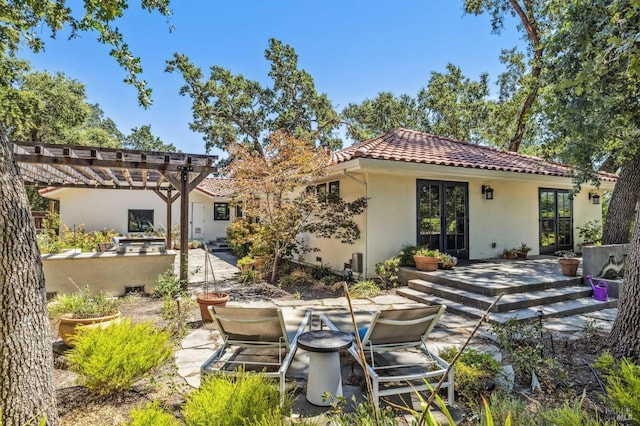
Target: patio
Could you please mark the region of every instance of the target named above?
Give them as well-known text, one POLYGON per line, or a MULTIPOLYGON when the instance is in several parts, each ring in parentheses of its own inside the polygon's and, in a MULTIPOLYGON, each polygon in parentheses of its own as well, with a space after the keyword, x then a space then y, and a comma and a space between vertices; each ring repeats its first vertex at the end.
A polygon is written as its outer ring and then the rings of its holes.
MULTIPOLYGON (((200 367, 213 354, 218 334, 212 326, 207 325, 191 332, 181 343, 181 349, 174 355, 179 374, 193 387, 198 387, 200 382, 200 367)), ((318 316, 322 313, 332 315, 348 312, 348 301, 343 297, 326 299, 308 300, 275 299, 271 300, 249 300, 230 302, 229 305, 236 305, 258 307, 277 306, 282 308, 286 323, 297 323, 307 308, 313 310, 313 329, 319 328, 318 316)), ((436 353, 441 349, 452 346, 460 347, 467 339, 477 321, 454 313, 448 308, 430 335, 427 345, 430 350, 436 353)), ((607 333, 615 318, 617 309, 612 308, 590 313, 578 314, 560 318, 544 318, 544 330, 567 339, 575 339, 588 320, 607 333)), ((287 376, 298 388, 298 397, 294 407, 294 413, 307 417, 317 416, 327 411, 328 407, 317 407, 307 402, 304 396, 304 390, 306 383, 309 354, 299 348, 287 376)), ((358 324, 366 324, 370 311, 375 310, 396 309, 419 305, 420 303, 397 294, 390 294, 366 299, 354 299, 353 304, 358 324)), ((502 360, 502 355, 494 342, 494 337, 485 323, 471 341, 470 346, 479 351, 492 353, 497 360, 502 360)), ((238 271, 233 264, 234 258, 227 253, 213 253, 213 260, 217 278, 231 278, 238 271)), ((344 395, 348 399, 354 394, 359 401, 364 397, 360 385, 348 384, 353 381, 350 365, 343 365, 342 370, 344 395)), ((478 274, 489 277, 492 272, 491 268, 482 268, 483 264, 479 263, 466 268, 458 268, 458 274, 478 274)), ((506 271, 517 270, 514 263, 494 272, 503 279, 509 276, 506 271)), ((190 253, 190 266, 199 264, 197 258, 203 251, 193 249, 190 253)), ((531 277, 536 268, 531 269, 519 268, 527 271, 521 275, 531 277)), ((226 282, 225 286, 233 293, 234 284, 226 282)), ((203 278, 194 274, 191 281, 198 281, 203 278)), ((506 372, 511 366, 504 366, 506 372)))

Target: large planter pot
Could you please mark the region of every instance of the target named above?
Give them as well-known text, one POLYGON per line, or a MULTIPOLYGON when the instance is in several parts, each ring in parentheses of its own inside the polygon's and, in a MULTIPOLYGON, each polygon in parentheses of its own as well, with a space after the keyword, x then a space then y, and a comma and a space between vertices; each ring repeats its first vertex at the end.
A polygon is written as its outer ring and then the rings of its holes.
POLYGON ((566 276, 577 276, 577 271, 580 261, 581 260, 571 258, 569 259, 559 259, 559 263, 561 267, 562 274, 566 276))
POLYGON ((209 306, 220 306, 224 307, 229 299, 229 293, 219 292, 217 293, 205 293, 197 295, 197 302, 199 305, 201 316, 203 322, 213 322, 212 318, 207 308, 209 306))
POLYGON ((268 261, 269 260, 269 256, 263 255, 254 255, 254 267, 255 269, 259 269, 265 265, 268 261))
POLYGON ((439 257, 423 256, 414 255, 413 258, 416 265, 416 269, 420 271, 434 271, 437 269, 439 261, 439 257))
POLYGON ((74 346, 72 342, 77 332, 77 327, 105 327, 116 322, 120 321, 121 313, 119 312, 112 315, 101 317, 81 319, 79 318, 73 318, 71 314, 64 315, 60 318, 59 329, 59 334, 65 344, 70 347, 74 346))

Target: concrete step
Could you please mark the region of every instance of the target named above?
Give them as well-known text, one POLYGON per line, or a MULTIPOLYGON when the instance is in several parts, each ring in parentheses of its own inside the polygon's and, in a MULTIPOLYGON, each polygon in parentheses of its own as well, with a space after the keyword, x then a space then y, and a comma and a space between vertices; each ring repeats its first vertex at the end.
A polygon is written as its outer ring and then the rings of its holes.
MULTIPOLYGON (((593 312, 605 309, 617 307, 618 303, 617 299, 610 299, 606 302, 597 301, 591 297, 586 297, 580 299, 570 300, 535 306, 505 312, 491 313, 488 318, 489 323, 495 323, 502 324, 513 318, 522 321, 538 318, 538 311, 541 311, 543 317, 558 317, 593 312)), ((433 295, 427 294, 418 290, 406 287, 396 289, 397 294, 415 301, 427 304, 442 304, 447 305, 447 311, 474 318, 480 318, 484 314, 485 310, 463 304, 458 302, 433 295)))
MULTIPOLYGON (((539 274, 532 271, 530 275, 520 273, 516 274, 500 265, 494 267, 487 265, 483 274, 478 274, 466 268, 455 268, 451 270, 439 270, 432 272, 425 272, 406 267, 400 268, 399 275, 401 282, 407 282, 418 279, 487 296, 496 296, 500 294, 511 294, 542 290, 566 286, 574 286, 582 284, 581 276, 573 277, 563 276, 560 272, 539 274)), ((518 265, 514 264, 512 268, 518 265)))
MULTIPOLYGON (((539 290, 528 290, 524 292, 509 294, 504 295, 494 308, 494 312, 504 312, 569 300, 592 297, 592 288, 581 285, 577 286, 573 286, 564 286, 539 290)), ((423 280, 409 280, 408 287, 417 290, 482 310, 486 310, 491 305, 497 296, 485 295, 423 280)))

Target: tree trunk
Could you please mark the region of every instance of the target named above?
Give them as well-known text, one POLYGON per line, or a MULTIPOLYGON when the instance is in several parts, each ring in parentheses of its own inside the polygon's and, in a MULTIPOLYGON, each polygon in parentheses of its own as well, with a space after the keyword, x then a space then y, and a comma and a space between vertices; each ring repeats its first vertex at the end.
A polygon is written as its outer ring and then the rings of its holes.
POLYGON ((4 129, 0 128, 0 338, 0 410, 2 414, 0 423, 6 426, 14 425, 37 424, 45 414, 48 425, 57 425, 58 421, 53 380, 53 364, 49 322, 47 313, 45 284, 41 260, 37 245, 35 231, 24 186, 16 165, 11 148, 4 129))
MULTIPOLYGON (((637 300, 640 300, 640 227, 636 226, 633 233, 633 238, 627 258, 625 269, 624 280, 619 300, 618 311, 612 330, 610 337, 612 352, 617 356, 630 358, 637 364, 640 360, 640 305, 637 300)), ((635 218, 636 223, 640 223, 640 211, 637 211, 635 218)))
POLYGON ((625 163, 622 169, 619 177, 614 189, 606 217, 603 233, 602 244, 615 244, 628 243, 630 238, 631 226, 635 210, 636 204, 640 196, 640 150, 631 161, 625 163))

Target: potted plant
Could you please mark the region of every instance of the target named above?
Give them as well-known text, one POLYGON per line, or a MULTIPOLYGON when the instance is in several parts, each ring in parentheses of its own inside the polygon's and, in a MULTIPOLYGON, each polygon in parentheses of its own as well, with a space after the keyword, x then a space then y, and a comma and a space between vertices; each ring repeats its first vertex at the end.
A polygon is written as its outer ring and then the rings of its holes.
POLYGON ((414 253, 413 258, 416 265, 416 269, 420 271, 436 271, 440 258, 440 254, 439 250, 435 249, 429 249, 424 247, 420 248, 414 253))
POLYGON ((563 275, 568 276, 576 276, 580 260, 576 258, 576 254, 571 250, 557 251, 556 255, 560 256, 559 262, 563 275))
POLYGON ((513 248, 509 249, 504 249, 502 255, 503 258, 508 259, 515 259, 517 256, 517 249, 513 248))
POLYGON ((524 259, 526 259, 529 251, 532 249, 524 242, 522 242, 520 246, 516 249, 517 258, 524 259))
POLYGON ((238 259, 237 263, 237 267, 238 267, 240 271, 244 271, 252 269, 254 265, 254 259, 250 256, 248 255, 238 259))
POLYGON ((451 269, 456 265, 458 260, 457 257, 451 255, 447 253, 440 253, 439 257, 438 268, 443 269, 451 269))
POLYGON ((76 333, 76 328, 80 326, 89 327, 103 327, 120 320, 121 314, 118 309, 119 301, 108 293, 104 291, 92 296, 90 288, 86 287, 85 289, 71 295, 59 294, 48 304, 49 317, 53 318, 62 314, 58 328, 60 337, 67 346, 73 347, 73 339, 76 333))
POLYGON ((203 322, 212 322, 212 318, 207 308, 209 306, 215 305, 216 306, 225 306, 229 298, 229 294, 219 290, 217 281, 214 274, 208 250, 203 249, 205 254, 205 269, 204 292, 198 295, 196 299, 200 309, 201 317, 203 322), (209 270, 211 270, 211 275, 213 279, 213 292, 209 292, 209 270))

